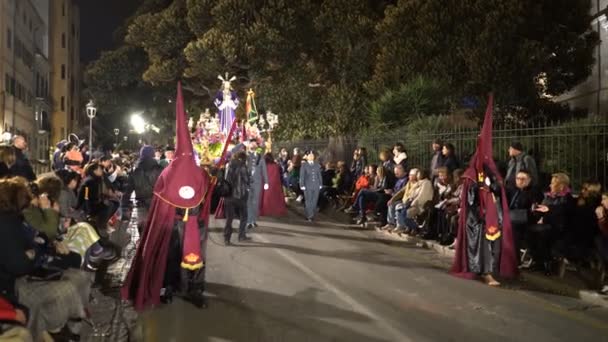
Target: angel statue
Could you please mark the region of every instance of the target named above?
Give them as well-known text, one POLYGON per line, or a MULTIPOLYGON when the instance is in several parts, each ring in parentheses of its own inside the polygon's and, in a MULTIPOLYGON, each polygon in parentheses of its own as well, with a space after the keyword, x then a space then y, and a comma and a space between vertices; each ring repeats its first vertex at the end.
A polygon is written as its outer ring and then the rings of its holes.
POLYGON ((235 118, 235 111, 239 104, 239 100, 235 92, 231 86, 231 82, 235 81, 237 77, 228 78, 228 72, 224 79, 221 75, 217 77, 222 81, 223 86, 222 90, 218 91, 214 104, 216 105, 220 113, 220 131, 226 134, 228 134, 235 118))

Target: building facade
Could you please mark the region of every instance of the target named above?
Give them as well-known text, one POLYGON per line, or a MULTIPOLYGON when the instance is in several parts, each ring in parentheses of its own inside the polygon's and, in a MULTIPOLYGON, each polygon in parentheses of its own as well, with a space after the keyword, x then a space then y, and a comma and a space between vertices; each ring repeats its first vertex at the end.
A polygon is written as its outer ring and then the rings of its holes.
POLYGON ((2 78, 0 85, 0 129, 2 133, 8 132, 12 135, 21 134, 28 140, 30 147, 30 157, 36 169, 44 169, 44 163, 48 163, 48 157, 43 153, 49 146, 39 142, 38 137, 48 135, 49 125, 44 126, 43 113, 46 109, 48 119, 49 99, 49 71, 50 67, 47 56, 44 52, 44 43, 43 38, 48 32, 47 27, 35 4, 29 0, 0 0, 0 74, 2 78))
POLYGON ((51 67, 51 95, 52 99, 51 132, 51 140, 53 144, 67 137, 71 133, 79 133, 83 130, 84 112, 80 94, 81 88, 80 37, 80 10, 75 0, 50 0, 50 7, 49 56, 51 67))
POLYGON ((587 80, 576 87, 571 91, 564 94, 556 98, 554 101, 568 103, 573 108, 583 108, 588 110, 590 114, 608 118, 608 0, 591 0, 591 13, 593 20, 591 24, 593 29, 599 33, 600 42, 595 51, 595 65, 593 66, 592 73, 587 80))

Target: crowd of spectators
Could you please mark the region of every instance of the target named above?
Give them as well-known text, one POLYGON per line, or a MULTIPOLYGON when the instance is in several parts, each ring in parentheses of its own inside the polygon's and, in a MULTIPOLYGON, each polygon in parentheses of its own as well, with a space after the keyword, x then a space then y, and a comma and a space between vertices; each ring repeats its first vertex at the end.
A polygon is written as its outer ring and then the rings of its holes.
POLYGON ((0 338, 17 336, 25 340, 76 340, 83 322, 89 322, 90 292, 97 272, 119 259, 119 248, 110 238, 112 232, 120 227, 121 220, 128 220, 133 206, 132 195, 143 209, 149 206, 153 187, 162 169, 171 162, 173 149, 169 147, 160 154, 152 146, 144 146, 139 153, 103 151, 89 151, 85 143, 75 140, 58 142, 53 158, 53 172, 36 176, 27 157, 27 142, 23 136, 15 136, 10 144, 0 146, 0 318, 0 338))
MULTIPOLYGON (((394 144, 393 149, 380 151, 378 157, 379 165, 368 163, 367 149, 360 147, 355 150, 350 169, 341 161, 326 161, 323 167, 323 188, 320 194, 319 206, 322 210, 332 205, 352 215, 354 224, 367 226, 374 225, 377 230, 393 234, 417 236, 423 239, 435 241, 452 249, 455 245, 461 201, 464 169, 453 144, 435 140, 432 144, 431 161, 429 167, 410 167, 405 146, 401 143, 394 144)), ((603 280, 608 259, 608 193, 602 194, 602 185, 594 181, 585 182, 577 195, 573 194, 569 177, 566 173, 551 174, 551 183, 543 190, 535 159, 527 153, 521 143, 513 142, 506 153, 504 163, 507 167, 503 176, 518 255, 521 268, 528 268, 532 271, 562 277, 567 269, 593 268, 600 271, 603 280)), ((298 188, 296 179, 290 175, 297 172, 299 150, 295 150, 291 159, 287 150, 282 149, 279 161, 283 168, 285 191, 298 188)), ((608 294, 608 286, 603 285, 600 291, 608 294)), ((302 198, 298 192, 298 202, 302 198)))

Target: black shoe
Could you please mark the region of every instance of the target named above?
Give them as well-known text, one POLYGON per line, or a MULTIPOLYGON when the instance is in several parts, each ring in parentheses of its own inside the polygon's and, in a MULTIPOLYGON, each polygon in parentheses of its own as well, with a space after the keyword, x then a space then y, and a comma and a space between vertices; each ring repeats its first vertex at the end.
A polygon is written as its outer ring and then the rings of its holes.
POLYGON ((252 224, 247 224, 246 229, 249 230, 254 228, 254 225, 252 224))
POLYGON ((206 298, 205 298, 203 290, 197 290, 187 295, 186 300, 195 306, 200 309, 204 309, 208 308, 208 303, 206 298))
POLYGON ((253 225, 254 228, 257 228, 258 226, 257 222, 254 222, 253 225))
POLYGON ((226 246, 230 246, 231 245, 231 241, 229 240, 224 240, 224 245, 226 246))
POLYGON ((244 236, 246 237, 239 237, 238 240, 239 242, 243 242, 252 241, 252 238, 248 236, 244 236))

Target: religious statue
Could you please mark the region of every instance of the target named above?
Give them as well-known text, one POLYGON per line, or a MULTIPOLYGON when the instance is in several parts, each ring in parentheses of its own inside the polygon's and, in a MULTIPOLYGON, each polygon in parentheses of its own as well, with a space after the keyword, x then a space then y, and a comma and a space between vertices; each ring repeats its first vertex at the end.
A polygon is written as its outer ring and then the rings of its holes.
POLYGON ((218 92, 214 103, 220 112, 220 116, 219 120, 220 131, 225 134, 228 134, 235 118, 235 111, 239 104, 239 100, 236 93, 231 86, 231 82, 235 81, 236 77, 234 76, 228 79, 228 74, 227 72, 225 78, 220 75, 218 77, 222 82, 223 89, 218 92))

